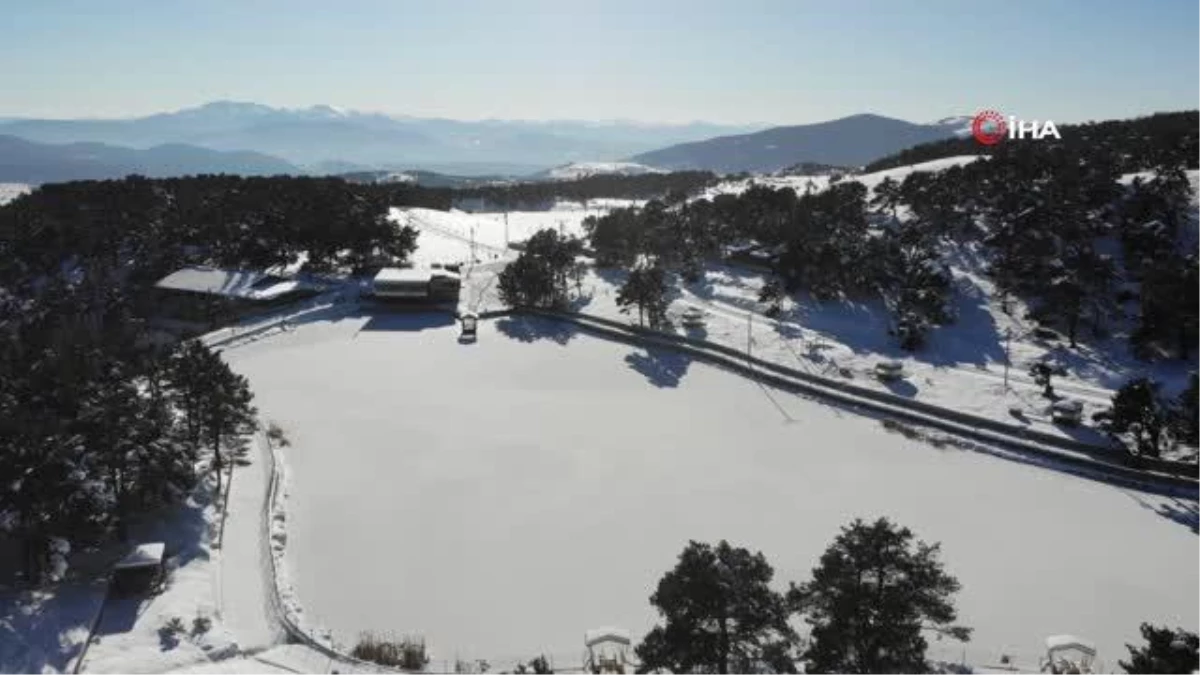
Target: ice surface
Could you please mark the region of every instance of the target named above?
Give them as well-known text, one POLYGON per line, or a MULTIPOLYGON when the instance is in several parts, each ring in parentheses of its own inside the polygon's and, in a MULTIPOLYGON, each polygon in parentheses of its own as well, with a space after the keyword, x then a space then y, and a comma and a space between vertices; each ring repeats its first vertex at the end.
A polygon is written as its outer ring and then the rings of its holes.
POLYGON ((451 318, 399 314, 304 324, 286 334, 224 351, 234 368, 250 377, 262 414, 280 423, 289 437, 288 557, 298 596, 308 617, 330 627, 344 644, 365 630, 424 635, 434 658, 528 659, 541 652, 578 661, 587 628, 615 624, 642 636, 657 619, 647 599, 689 539, 730 542, 764 552, 776 569, 778 585, 804 580, 840 527, 855 517, 889 516, 942 547, 947 567, 964 585, 957 601, 962 622, 977 629, 971 645, 935 644, 934 653, 983 663, 1005 652, 1034 669, 1046 636, 1070 631, 1093 640, 1111 663, 1139 638, 1139 622, 1197 625, 1196 501, 1155 497, 979 453, 939 449, 887 432, 875 421, 770 388, 669 352, 649 351, 578 334, 559 324, 517 318, 481 322, 479 342, 460 346, 451 318))

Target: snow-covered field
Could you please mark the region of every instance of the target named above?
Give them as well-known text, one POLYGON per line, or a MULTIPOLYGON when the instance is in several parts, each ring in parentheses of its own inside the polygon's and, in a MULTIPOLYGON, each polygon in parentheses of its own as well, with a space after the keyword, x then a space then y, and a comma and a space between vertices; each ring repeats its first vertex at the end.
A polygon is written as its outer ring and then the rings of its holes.
POLYGON ((641 164, 629 162, 575 162, 548 170, 545 175, 552 180, 574 180, 597 175, 639 175, 649 173, 665 173, 663 170, 641 164))
POLYGON ((0 183, 0 206, 16 198, 21 195, 31 191, 33 186, 21 183, 0 183))
POLYGON ((623 200, 598 200, 589 203, 587 208, 575 203, 560 203, 556 209, 548 211, 516 211, 508 213, 468 213, 460 211, 443 211, 421 208, 392 208, 391 219, 401 225, 409 225, 419 230, 418 247, 412 259, 419 263, 465 263, 471 260, 473 240, 475 248, 475 257, 481 261, 488 261, 515 257, 516 253, 506 249, 507 243, 523 242, 541 229, 553 229, 567 235, 584 236, 582 221, 589 216, 600 216, 615 208, 637 204, 638 202, 623 200))
MULTIPOLYGON (((482 323, 478 344, 460 345, 450 318, 412 314, 361 316, 305 324, 273 338, 225 349, 226 358, 251 380, 262 415, 281 424, 293 445, 285 450, 290 475, 289 556, 292 578, 309 620, 323 623, 347 644, 362 630, 423 634, 436 661, 484 658, 497 665, 545 652, 561 663, 579 662, 584 630, 601 625, 620 625, 642 635, 656 620, 647 598, 688 540, 727 540, 766 553, 781 583, 804 580, 840 527, 855 517, 887 516, 911 527, 925 540, 942 541, 946 564, 964 585, 958 599, 961 621, 977 629, 965 657, 977 665, 995 663, 1003 652, 1033 670, 1045 635, 1070 631, 1094 639, 1111 668, 1143 620, 1194 628, 1197 624, 1196 502, 1155 497, 980 453, 939 449, 887 432, 878 422, 788 394, 672 353, 640 349, 572 332, 555 323, 511 318, 482 323)), ((935 645, 936 655, 958 661, 963 648, 935 645)))

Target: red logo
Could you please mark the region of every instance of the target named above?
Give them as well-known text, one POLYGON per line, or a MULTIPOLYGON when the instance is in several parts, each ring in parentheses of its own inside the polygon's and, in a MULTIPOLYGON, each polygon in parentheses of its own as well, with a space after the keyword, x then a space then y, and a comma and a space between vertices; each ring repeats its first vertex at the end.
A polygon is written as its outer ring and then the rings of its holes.
POLYGON ((973 118, 971 127, 972 135, 981 144, 989 146, 997 144, 1007 136, 1008 126, 1004 117, 999 113, 993 110, 986 110, 979 113, 973 118))

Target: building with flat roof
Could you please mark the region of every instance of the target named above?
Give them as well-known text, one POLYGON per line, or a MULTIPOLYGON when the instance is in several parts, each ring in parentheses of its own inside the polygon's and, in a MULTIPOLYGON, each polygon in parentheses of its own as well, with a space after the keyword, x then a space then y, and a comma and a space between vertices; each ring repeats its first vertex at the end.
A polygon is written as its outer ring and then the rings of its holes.
POLYGON ((440 301, 457 300, 461 285, 461 277, 455 272, 442 268, 438 269, 410 267, 390 267, 381 269, 374 277, 372 283, 372 292, 375 297, 382 299, 420 301, 440 301))

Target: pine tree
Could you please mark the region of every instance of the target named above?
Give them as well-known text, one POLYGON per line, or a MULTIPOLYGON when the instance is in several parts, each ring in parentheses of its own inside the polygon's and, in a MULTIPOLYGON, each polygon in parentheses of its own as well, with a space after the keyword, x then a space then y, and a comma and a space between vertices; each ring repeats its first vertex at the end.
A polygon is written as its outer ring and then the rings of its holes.
POLYGON ((1100 426, 1118 440, 1131 439, 1138 454, 1159 458, 1169 441, 1168 435, 1169 413, 1159 394, 1160 384, 1144 377, 1139 377, 1128 382, 1114 394, 1111 409, 1099 415, 1100 426))
POLYGON ((691 541, 680 555, 676 567, 663 576, 650 600, 664 619, 664 623, 653 628, 636 648, 642 671, 738 673, 753 672, 796 672, 791 653, 797 638, 787 622, 788 612, 784 598, 769 586, 774 572, 762 554, 731 546, 723 540, 715 546, 691 541))
POLYGON ((1178 396, 1171 411, 1172 421, 1172 429, 1175 436, 1181 443, 1193 447, 1200 445, 1200 391, 1198 391, 1198 374, 1194 372, 1188 377, 1188 385, 1178 396))
POLYGON ((1148 623, 1143 623, 1140 628, 1143 637, 1146 641, 1145 646, 1126 645, 1131 655, 1128 661, 1120 660, 1119 665, 1129 673, 1177 673, 1181 674, 1196 672, 1200 667, 1200 638, 1194 633, 1180 629, 1172 630, 1165 627, 1156 627, 1148 623))
POLYGON ((647 317, 651 327, 658 327, 665 322, 667 308, 665 273, 662 267, 656 264, 649 266, 643 266, 633 269, 618 292, 616 303, 624 314, 632 307, 637 307, 639 318, 639 325, 644 325, 647 317))
POLYGON ((958 581, 945 571, 939 558, 940 544, 929 545, 916 539, 911 531, 882 518, 870 524, 857 519, 842 530, 813 571, 813 581, 793 586, 788 594, 789 601, 811 627, 811 644, 803 656, 807 672, 897 673, 929 672, 925 656, 927 644, 922 632, 929 631, 963 641, 969 640, 971 629, 953 624, 957 616, 952 597, 961 587, 958 581))

